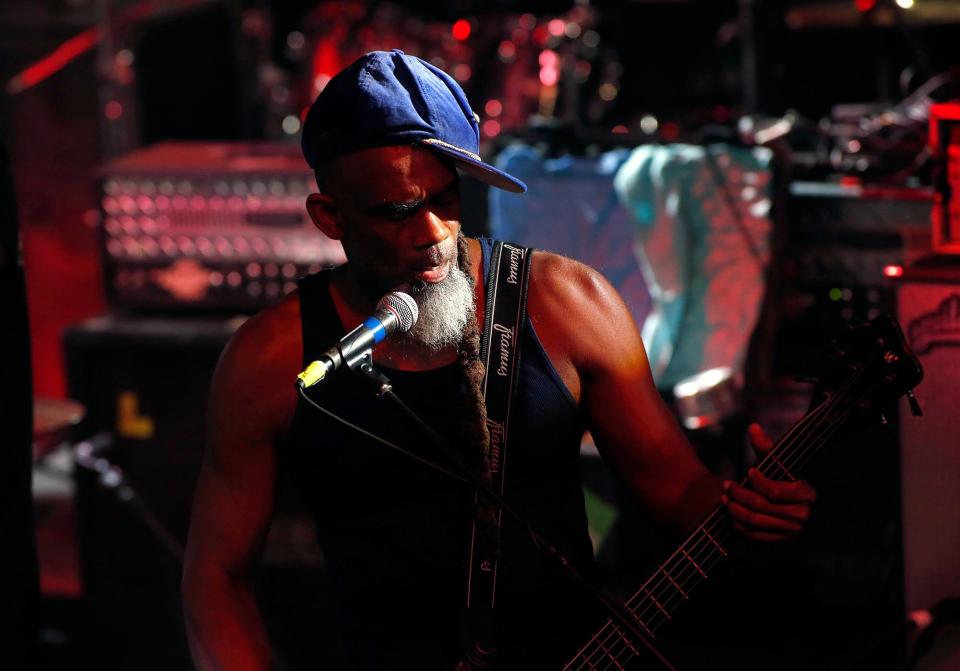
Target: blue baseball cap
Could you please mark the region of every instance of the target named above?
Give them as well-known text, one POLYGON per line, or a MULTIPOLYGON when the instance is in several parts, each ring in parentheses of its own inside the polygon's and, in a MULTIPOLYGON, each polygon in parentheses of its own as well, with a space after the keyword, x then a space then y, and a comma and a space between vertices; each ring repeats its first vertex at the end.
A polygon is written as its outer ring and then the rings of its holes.
POLYGON ((453 160, 463 172, 493 186, 515 193, 526 192, 526 184, 484 162, 479 155, 479 118, 472 110, 462 89, 448 74, 421 59, 394 49, 390 52, 376 51, 366 54, 332 78, 310 107, 303 124, 301 144, 305 160, 314 169, 332 158, 360 150, 393 145, 421 145, 453 160))

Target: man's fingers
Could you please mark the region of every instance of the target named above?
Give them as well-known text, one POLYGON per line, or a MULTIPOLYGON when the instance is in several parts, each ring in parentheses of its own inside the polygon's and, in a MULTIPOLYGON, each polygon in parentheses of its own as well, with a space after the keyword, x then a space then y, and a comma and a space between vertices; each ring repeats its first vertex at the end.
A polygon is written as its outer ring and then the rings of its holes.
POLYGON ((752 468, 748 471, 747 478, 748 485, 769 500, 776 503, 800 503, 813 504, 816 499, 816 492, 810 484, 804 481, 796 481, 790 482, 773 480, 763 475, 756 468, 752 468))
POLYGON ((766 433, 758 423, 751 423, 748 427, 748 436, 752 446, 759 454, 765 454, 771 450, 774 444, 772 440, 766 433))
POLYGON ((802 523, 808 521, 810 514, 810 504, 805 502, 776 503, 756 492, 741 486, 731 484, 726 493, 728 499, 734 501, 749 510, 776 517, 788 518, 802 523))
POLYGON ((735 524, 739 524, 750 532, 757 532, 776 533, 793 535, 799 533, 802 529, 802 524, 797 521, 768 515, 751 510, 731 499, 727 499, 725 503, 735 524))

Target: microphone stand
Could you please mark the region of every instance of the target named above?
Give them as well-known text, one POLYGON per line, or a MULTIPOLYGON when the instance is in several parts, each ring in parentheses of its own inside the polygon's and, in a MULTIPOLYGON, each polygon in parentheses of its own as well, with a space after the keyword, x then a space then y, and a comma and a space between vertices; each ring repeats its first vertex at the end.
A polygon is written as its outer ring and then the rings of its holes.
POLYGON ((359 357, 347 363, 353 372, 371 383, 377 396, 387 398, 422 430, 436 447, 451 459, 466 480, 495 503, 525 529, 535 547, 567 576, 596 599, 616 623, 636 641, 642 643, 653 656, 667 669, 676 671, 675 667, 657 650, 642 631, 637 620, 625 605, 607 595, 598 587, 582 576, 556 547, 537 532, 527 520, 497 492, 481 481, 458 452, 452 449, 446 440, 440 435, 393 392, 392 384, 387 377, 373 366, 372 350, 368 349, 359 357))

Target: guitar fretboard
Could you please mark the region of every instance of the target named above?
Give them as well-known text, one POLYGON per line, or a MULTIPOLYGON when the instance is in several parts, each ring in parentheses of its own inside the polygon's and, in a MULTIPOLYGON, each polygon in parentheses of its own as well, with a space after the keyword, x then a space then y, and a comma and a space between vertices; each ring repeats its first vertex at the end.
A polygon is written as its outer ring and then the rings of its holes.
MULTIPOLYGON (((724 508, 718 506, 683 543, 625 603, 629 612, 633 614, 640 629, 652 640, 658 628, 671 619, 677 608, 688 599, 697 586, 707 581, 719 562, 728 555, 727 547, 732 531, 729 517, 724 508)), ((793 481, 812 458, 841 425, 849 411, 838 409, 836 399, 828 397, 796 424, 756 466, 759 472, 772 479, 793 481)), ((627 669, 644 652, 612 620, 608 620, 563 669, 567 671, 627 669)))

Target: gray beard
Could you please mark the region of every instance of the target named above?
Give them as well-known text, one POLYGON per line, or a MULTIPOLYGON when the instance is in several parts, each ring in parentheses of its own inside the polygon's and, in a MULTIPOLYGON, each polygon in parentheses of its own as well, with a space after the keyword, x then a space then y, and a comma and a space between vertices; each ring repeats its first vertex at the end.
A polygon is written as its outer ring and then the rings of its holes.
POLYGON ((424 345, 433 350, 440 350, 446 347, 459 344, 471 315, 475 309, 473 286, 466 274, 454 263, 447 277, 441 282, 434 284, 419 283, 409 288, 419 307, 419 319, 409 333, 404 336, 405 340, 424 345))

